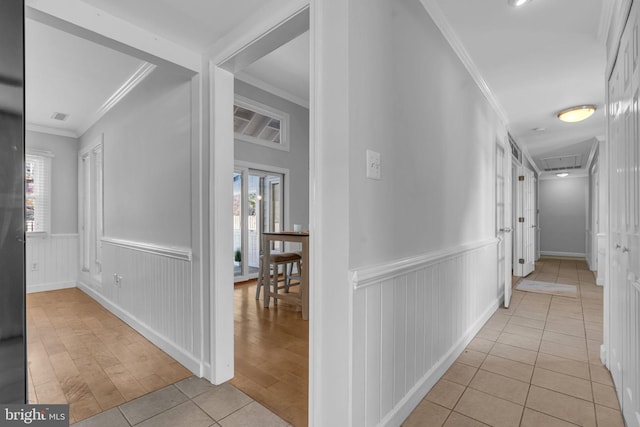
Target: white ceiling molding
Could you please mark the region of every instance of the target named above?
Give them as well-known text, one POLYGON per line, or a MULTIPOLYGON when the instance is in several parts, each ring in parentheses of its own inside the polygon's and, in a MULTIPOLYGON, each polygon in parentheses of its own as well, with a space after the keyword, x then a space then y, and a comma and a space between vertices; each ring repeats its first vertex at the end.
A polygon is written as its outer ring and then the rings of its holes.
POLYGON ((594 138, 594 141, 592 145, 588 159, 585 165, 585 169, 590 170, 594 161, 596 154, 598 151, 598 149, 600 141, 596 138, 594 138))
POLYGON ((82 135, 99 120, 149 75, 154 71, 157 66, 146 62, 137 69, 129 79, 108 98, 103 104, 90 118, 82 127, 78 129, 78 134, 82 135))
MULTIPOLYGON (((277 8, 270 4, 265 8, 258 10, 239 25, 209 48, 204 54, 216 65, 225 63, 236 55, 268 34, 282 26, 282 24, 298 16, 305 11, 309 9, 310 0, 295 0, 286 3, 283 7, 277 8)), ((289 40, 295 38, 290 35, 289 40)))
POLYGON ((248 84, 270 93, 291 102, 303 107, 309 109, 309 102, 306 100, 294 95, 289 92, 265 82, 244 72, 239 72, 235 74, 235 78, 248 84))
POLYGON ((48 134, 61 136, 79 139, 79 135, 77 133, 70 130, 54 128, 48 126, 44 126, 32 123, 26 123, 24 128, 28 131, 31 131, 48 134))
POLYGON ((198 73, 202 64, 201 55, 171 41, 146 31, 126 21, 109 14, 80 0, 26 0, 26 15, 30 18, 70 33, 87 39, 133 56, 137 56, 144 60, 155 62, 150 57, 160 59, 198 73), (146 57, 140 53, 145 53, 146 57))
MULTIPOLYGON (((419 0, 440 30, 468 71, 498 116, 505 126, 509 131, 509 122, 507 114, 495 95, 493 93, 458 36, 435 0, 419 0)), ((538 175, 540 175, 541 171, 533 160, 526 146, 518 144, 523 154, 538 175)))
POLYGON ((518 146, 521 150, 525 158, 526 158, 537 174, 539 177, 542 172, 538 166, 533 159, 529 152, 529 151, 526 146, 519 144, 518 145, 518 146))
POLYGON ((506 127, 509 122, 507 115, 504 109, 488 85, 466 49, 453 29, 451 25, 435 0, 420 0, 421 3, 452 48, 464 65, 474 80, 481 91, 487 99, 506 127))

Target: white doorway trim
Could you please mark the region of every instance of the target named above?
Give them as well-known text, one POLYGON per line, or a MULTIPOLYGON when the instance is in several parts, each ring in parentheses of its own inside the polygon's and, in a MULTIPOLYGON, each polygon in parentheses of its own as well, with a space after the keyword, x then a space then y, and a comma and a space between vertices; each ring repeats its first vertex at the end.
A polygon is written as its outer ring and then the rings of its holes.
POLYGON ((208 272, 210 279, 210 322, 211 332, 210 351, 211 381, 217 385, 232 378, 234 371, 233 265, 230 256, 233 244, 232 213, 233 190, 231 180, 234 168, 234 131, 233 127, 234 73, 278 47, 309 29, 309 1, 298 1, 292 5, 245 27, 237 29, 230 37, 223 40, 209 52, 209 59, 205 64, 208 74, 208 105, 203 106, 203 114, 211 118, 208 128, 202 130, 209 143, 208 157, 209 167, 209 200, 202 209, 209 211, 208 256, 211 261, 208 272), (217 46, 223 46, 222 50, 216 51, 217 46))

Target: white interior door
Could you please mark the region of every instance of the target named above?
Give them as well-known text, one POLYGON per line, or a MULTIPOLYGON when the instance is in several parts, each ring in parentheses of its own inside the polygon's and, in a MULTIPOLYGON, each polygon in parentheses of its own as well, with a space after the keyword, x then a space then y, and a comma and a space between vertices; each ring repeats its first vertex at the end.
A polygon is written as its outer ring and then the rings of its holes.
POLYGON ((501 144, 498 144, 496 154, 496 223, 497 235, 499 240, 498 253, 498 274, 500 286, 504 286, 504 304, 505 308, 509 308, 512 289, 512 183, 511 176, 512 172, 510 155, 501 144))
POLYGON ((638 51, 640 42, 638 25, 640 12, 639 2, 634 2, 620 45, 617 61, 609 83, 610 179, 610 266, 609 323, 610 327, 609 342, 610 346, 608 362, 621 404, 627 427, 640 427, 640 310, 640 147, 638 141, 640 134, 640 68, 638 51))
POLYGON ((535 267, 535 238, 536 226, 535 221, 536 217, 535 198, 534 187, 535 189, 535 179, 532 171, 522 166, 518 166, 518 181, 516 185, 516 218, 517 222, 515 228, 516 232, 515 253, 515 265, 514 272, 516 276, 523 277, 531 273, 535 267))

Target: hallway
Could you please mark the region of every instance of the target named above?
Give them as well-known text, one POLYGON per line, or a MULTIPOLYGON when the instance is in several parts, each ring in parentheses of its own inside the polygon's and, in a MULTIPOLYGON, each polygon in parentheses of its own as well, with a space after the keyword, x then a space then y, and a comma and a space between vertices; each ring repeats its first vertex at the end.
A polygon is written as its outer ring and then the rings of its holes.
POLYGON ((624 427, 609 371, 601 365, 599 354, 602 337, 603 288, 595 285, 594 275, 588 270, 586 262, 568 259, 542 258, 536 265, 536 270, 526 278, 534 280, 578 285, 579 295, 577 299, 518 291, 514 289, 510 309, 499 308, 471 342, 464 352, 407 419, 402 426, 519 426, 534 427, 575 426, 624 427))

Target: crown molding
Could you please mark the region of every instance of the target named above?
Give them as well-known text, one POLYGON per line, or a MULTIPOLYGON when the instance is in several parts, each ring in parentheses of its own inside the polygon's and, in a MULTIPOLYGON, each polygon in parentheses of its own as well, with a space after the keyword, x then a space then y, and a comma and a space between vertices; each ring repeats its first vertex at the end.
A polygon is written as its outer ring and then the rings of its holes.
POLYGON ((65 129, 61 129, 47 126, 40 125, 33 123, 25 123, 25 130, 30 131, 42 133, 54 135, 66 137, 76 138, 76 139, 80 136, 72 130, 65 129))
POLYGON ((78 131, 81 136, 83 134, 89 129, 114 107, 139 84, 156 69, 156 65, 146 62, 144 62, 131 76, 131 77, 124 82, 121 87, 116 90, 102 105, 78 131))
POLYGON ((474 80, 477 85, 505 126, 509 123, 506 112, 484 79, 476 65, 439 6, 436 0, 419 0, 432 19, 474 80))

